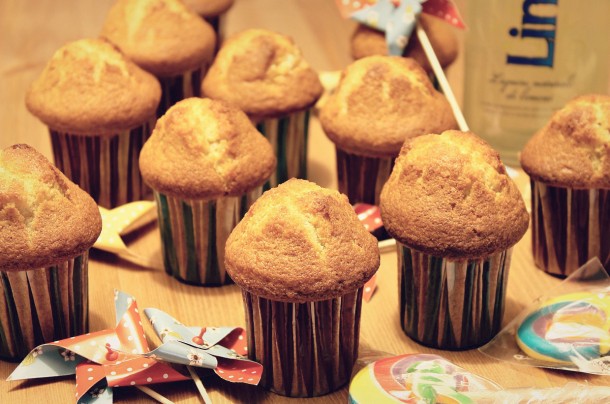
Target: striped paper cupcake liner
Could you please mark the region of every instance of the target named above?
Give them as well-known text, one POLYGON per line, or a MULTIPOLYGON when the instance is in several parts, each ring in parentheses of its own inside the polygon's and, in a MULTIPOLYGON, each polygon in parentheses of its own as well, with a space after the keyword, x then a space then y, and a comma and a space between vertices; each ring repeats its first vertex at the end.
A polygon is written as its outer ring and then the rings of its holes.
POLYGON ((504 310, 505 294, 512 249, 482 259, 457 261, 432 256, 416 251, 397 243, 398 254, 400 315, 402 327, 407 335, 423 345, 439 349, 454 350, 463 350, 479 347, 493 338, 500 331, 504 310))
POLYGON ((254 190, 240 197, 229 197, 208 201, 190 201, 172 197, 155 192, 155 198, 157 203, 159 227, 161 236, 163 257, 165 269, 168 274, 186 283, 197 285, 221 285, 232 282, 226 273, 224 263, 224 248, 227 239, 233 229, 245 214, 254 201, 261 195, 263 189, 259 187, 254 190))
POLYGON ((110 209, 129 202, 149 198, 152 193, 142 180, 139 169, 138 161, 141 148, 150 135, 155 121, 151 121, 140 127, 111 136, 102 135, 94 136, 87 136, 50 131, 55 164, 69 179, 91 195, 96 202, 103 207, 110 209))
POLYGON ((349 153, 337 148, 336 153, 338 181, 338 186, 339 192, 347 195, 351 204, 360 203, 364 203, 379 206, 379 197, 382 188, 391 173, 394 163, 394 158, 382 158, 361 156, 349 153))
POLYGON ((592 258, 598 257, 606 269, 610 272, 610 190, 596 189, 582 190, 549 186, 536 181, 531 181, 532 205, 532 245, 535 264, 541 269, 551 274, 561 276, 568 276, 592 258))
POLYGON ((88 306, 88 252, 55 266, 31 270, 0 272, 0 359, 12 361, 20 361, 33 349, 40 344, 86 333, 89 327, 88 306))
POLYGON ((274 187, 294 177, 295 178, 307 179, 307 146, 309 119, 309 110, 297 112, 280 118, 267 119, 256 124, 257 130, 263 134, 271 144, 277 158, 277 167, 264 188, 266 190, 274 187))
POLYGON ((362 295, 362 288, 354 292, 335 299, 304 303, 289 303, 270 300, 242 291, 245 308, 249 358, 262 364, 264 369, 260 385, 278 394, 291 397, 311 397, 324 395, 337 390, 349 382, 353 365, 357 359, 362 295))
POLYGON ((162 91, 161 99, 157 111, 157 116, 158 118, 164 115, 167 110, 176 103, 184 99, 192 97, 199 97, 201 93, 200 88, 201 82, 206 73, 209 66, 206 64, 200 68, 192 71, 187 72, 181 75, 169 77, 158 77, 162 91))

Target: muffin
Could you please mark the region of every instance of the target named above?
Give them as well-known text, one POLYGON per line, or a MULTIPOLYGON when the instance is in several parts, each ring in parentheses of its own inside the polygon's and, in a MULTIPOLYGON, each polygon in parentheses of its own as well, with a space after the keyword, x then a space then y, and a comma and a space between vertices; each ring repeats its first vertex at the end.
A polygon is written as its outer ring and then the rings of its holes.
MULTIPOLYGON (((418 21, 421 23, 427 34, 441 66, 445 68, 452 64, 456 58, 458 53, 458 42, 455 34, 451 26, 442 20, 435 17, 424 15, 420 15, 418 21)), ((358 24, 352 36, 351 41, 351 55, 355 60, 374 55, 388 55, 388 47, 386 41, 384 32, 374 29, 362 24, 358 24)), ((432 73, 432 68, 424 51, 416 35, 414 30, 403 53, 403 56, 412 58, 423 67, 426 72, 432 73)))
POLYGON ((109 208, 145 198, 150 192, 142 182, 136 161, 142 145, 150 134, 161 93, 158 80, 129 61, 112 45, 101 39, 84 39, 67 44, 58 50, 47 64, 41 74, 30 87, 26 96, 26 105, 29 111, 49 127, 55 164, 68 178, 90 194, 99 205, 109 208))
POLYGON ((157 205, 165 268, 167 273, 184 282, 199 285, 221 285, 228 282, 224 265, 224 248, 227 237, 253 202, 262 192, 262 185, 269 177, 275 168, 276 161, 270 144, 254 127, 243 112, 225 102, 196 98, 188 98, 171 107, 163 117, 159 119, 151 137, 144 146, 140 158, 140 166, 144 180, 153 188, 157 205))
POLYGON ((585 95, 572 100, 554 114, 548 123, 533 136, 523 148, 520 158, 522 167, 531 178, 532 210, 532 246, 535 263, 541 269, 553 275, 567 276, 596 255, 607 270, 610 271, 610 97, 606 95, 585 95))
POLYGON ((397 240, 399 277, 400 319, 403 329, 408 336, 424 345, 441 349, 457 350, 473 348, 486 343, 500 330, 504 308, 504 301, 512 248, 520 239, 528 228, 529 217, 518 189, 508 176, 497 152, 473 133, 450 130, 438 135, 425 135, 407 141, 403 147, 390 177, 381 194, 381 212, 383 222, 389 234, 397 240))
POLYGON ((340 192, 347 194, 351 203, 379 204, 379 194, 392 169, 393 163, 405 140, 430 133, 439 133, 457 126, 449 103, 444 96, 435 90, 422 69, 413 59, 387 56, 371 56, 353 62, 344 72, 337 90, 330 96, 320 112, 320 120, 325 133, 336 144, 338 184, 340 192))
POLYGON ((231 278, 242 288, 248 335, 248 351, 250 359, 260 362, 265 368, 261 382, 263 387, 279 394, 291 397, 307 397, 323 395, 339 389, 350 380, 351 371, 358 354, 359 326, 363 284, 376 272, 379 265, 379 253, 376 240, 360 223, 345 196, 304 180, 292 179, 266 192, 251 208, 229 237, 226 247, 225 263, 231 278))
POLYGON ((132 60, 143 69, 155 75, 162 84, 162 99, 157 112, 158 117, 162 116, 169 107, 183 99, 200 95, 200 83, 213 58, 216 41, 215 33, 211 26, 190 10, 179 0, 117 0, 110 10, 100 34, 116 45, 132 60))
POLYGON ((96 240, 101 230, 101 218, 97 206, 90 196, 63 175, 39 153, 27 145, 16 145, 0 150, 0 251, 0 330, 0 360, 20 361, 35 347, 43 343, 78 335, 88 331, 88 280, 87 276, 88 250, 96 240))
POLYGON ((246 113, 257 126, 258 130, 266 136, 274 148, 278 161, 277 169, 267 187, 272 187, 293 177, 306 178, 307 140, 310 108, 322 94, 323 89, 317 75, 304 60, 299 49, 290 38, 273 32, 259 29, 245 31, 230 38, 224 43, 202 84, 202 92, 208 97, 233 103, 246 113))
POLYGON ((183 0, 183 2, 188 8, 202 17, 212 26, 216 34, 219 43, 221 43, 224 36, 224 21, 225 13, 234 5, 234 0, 183 0))

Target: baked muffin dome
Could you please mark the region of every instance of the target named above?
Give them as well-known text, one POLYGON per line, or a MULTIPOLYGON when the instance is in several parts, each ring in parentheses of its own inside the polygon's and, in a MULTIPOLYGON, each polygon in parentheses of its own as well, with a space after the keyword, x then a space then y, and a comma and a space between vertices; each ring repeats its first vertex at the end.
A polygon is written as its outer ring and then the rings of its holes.
POLYGON ((5 271, 31 269, 47 267, 72 258, 83 253, 93 245, 101 231, 101 218, 97 205, 89 195, 67 179, 63 174, 34 149, 26 145, 18 144, 0 151, 0 251, 0 270, 5 271))
POLYGON ((198 98, 189 98, 174 105, 159 119, 149 140, 144 144, 140 157, 140 169, 145 182, 159 192, 187 199, 216 199, 223 196, 238 196, 264 183, 275 169, 276 161, 271 145, 255 128, 246 115, 235 107, 224 102, 198 98))
POLYGON ((520 159, 523 169, 533 180, 560 187, 590 189, 595 188, 610 189, 610 95, 586 95, 575 98, 553 114, 549 122, 528 141, 521 153, 520 159))
POLYGON ((516 186, 508 176, 497 152, 473 133, 450 130, 439 135, 431 134, 415 138, 405 143, 396 161, 392 174, 382 190, 380 204, 383 223, 389 233, 404 245, 430 255, 458 259, 471 259, 484 257, 511 247, 522 237, 528 227, 529 217, 522 198, 516 186))
POLYGON ((434 89, 425 72, 413 59, 391 56, 372 56, 355 61, 347 67, 335 92, 329 97, 320 114, 320 120, 326 134, 338 147, 351 153, 368 156, 391 157, 397 156, 405 139, 430 133, 439 133, 445 130, 455 128, 456 124, 450 105, 443 95, 434 89))
POLYGON ((166 77, 180 75, 188 71, 197 69, 213 58, 216 38, 213 28, 196 14, 192 12, 179 0, 117 0, 110 10, 100 34, 116 45, 132 60, 141 67, 159 77, 166 77))
MULTIPOLYGON (((446 67, 452 63, 456 58, 458 53, 458 42, 455 34, 451 26, 445 22, 435 17, 424 15, 420 15, 419 20, 426 32, 439 61, 441 67, 446 67)), ((358 24, 351 38, 351 54, 354 59, 358 59, 375 55, 388 55, 388 48, 384 32, 366 26, 362 24, 358 24)), ((428 72, 433 70, 418 39, 414 30, 402 55, 414 59, 428 72)))
POLYGON ((204 17, 213 17, 221 14, 227 11, 233 4, 235 0, 183 0, 183 3, 191 10, 200 15, 204 17))
POLYGON ((289 37, 261 29, 252 29, 240 33, 228 39, 222 46, 202 83, 202 92, 205 96, 230 102, 236 105, 250 116, 259 118, 276 117, 293 112, 306 109, 315 103, 322 93, 323 89, 316 72, 312 70, 303 58, 300 50, 289 37))
POLYGON ((300 302, 332 299, 357 290, 375 273, 379 265, 379 253, 376 239, 361 224, 346 197, 336 191, 325 189, 305 180, 292 179, 266 192, 258 199, 232 233, 226 243, 225 264, 232 279, 243 289, 258 296, 277 301, 300 302))
POLYGON ((159 84, 155 77, 144 71, 128 60, 112 45, 101 39, 83 39, 68 44, 57 50, 40 75, 29 88, 26 97, 26 105, 30 112, 36 116, 53 130, 74 134, 111 135, 139 126, 154 116, 160 99, 161 91, 159 84))

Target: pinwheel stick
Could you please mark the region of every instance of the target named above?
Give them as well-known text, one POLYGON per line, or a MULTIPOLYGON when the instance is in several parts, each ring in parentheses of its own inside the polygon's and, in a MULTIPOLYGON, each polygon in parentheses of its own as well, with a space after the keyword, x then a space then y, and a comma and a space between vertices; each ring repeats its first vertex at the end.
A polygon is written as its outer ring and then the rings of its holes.
POLYGON ((191 366, 187 366, 187 368, 200 394, 205 404, 212 404, 212 402, 202 382, 197 373, 193 370, 191 366))
POLYGON ((175 404, 170 400, 151 389, 145 386, 134 386, 144 393, 161 403, 166 404, 175 404))
POLYGON ((449 83, 440 64, 428 37, 425 31, 419 22, 416 24, 416 34, 429 61, 443 91, 452 109, 455 118, 461 131, 468 131, 469 128, 449 83))

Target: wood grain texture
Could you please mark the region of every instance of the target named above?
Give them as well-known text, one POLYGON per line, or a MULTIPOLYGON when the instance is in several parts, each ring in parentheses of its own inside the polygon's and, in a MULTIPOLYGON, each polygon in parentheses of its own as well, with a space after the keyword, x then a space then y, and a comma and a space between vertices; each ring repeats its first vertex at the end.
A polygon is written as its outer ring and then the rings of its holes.
MULTIPOLYGON (((0 4, 0 134, 0 148, 19 142, 29 143, 52 159, 51 145, 46 127, 26 111, 23 99, 28 85, 39 73, 54 51, 68 41, 97 35, 112 0, 2 0, 0 4)), ((97 330, 114 327, 113 289, 119 289, 136 296, 141 308, 158 306, 186 324, 206 326, 223 325, 246 325, 240 289, 235 284, 218 288, 202 288, 181 283, 167 275, 162 268, 160 237, 155 225, 125 239, 140 254, 157 257, 158 270, 140 269, 107 254, 92 252, 90 262, 90 329, 97 330)), ((561 386, 572 381, 607 386, 608 380, 601 377, 513 366, 492 360, 475 350, 460 352, 439 351, 421 346, 409 339, 400 328, 396 252, 383 253, 378 278, 378 290, 370 303, 363 303, 360 342, 360 360, 377 359, 382 355, 401 354, 412 352, 437 353, 475 373, 485 376, 506 387, 541 387, 561 386)), ((348 42, 354 23, 341 20, 332 0, 238 0, 228 16, 226 27, 229 34, 251 27, 272 29, 292 36, 303 50, 305 57, 316 70, 335 70, 343 68, 350 62, 348 42)), ((504 325, 538 295, 561 282, 535 268, 531 251, 530 232, 514 248, 509 278, 504 325)), ((58 379, 0 383, 0 402, 22 403, 37 402, 70 403, 74 397, 74 377, 58 379)), ((308 176, 322 186, 337 188, 334 145, 327 139, 314 115, 311 124, 309 141, 308 176)), ((287 399, 254 387, 226 383, 204 372, 199 372, 214 403, 247 402, 284 403, 287 399)), ((182 382, 169 385, 156 385, 152 388, 177 403, 200 403, 194 382, 182 382)), ((119 403, 151 402, 148 396, 133 388, 115 389, 115 401, 119 403)), ((348 390, 344 388, 336 393, 319 398, 290 400, 291 403, 346 403, 348 390)), ((461 60, 449 70, 449 79, 461 99, 461 60)), ((0 361, 0 379, 5 380, 16 364, 0 361)), ((519 179, 520 190, 529 194, 528 179, 522 174, 519 179)), ((153 343, 159 343, 148 325, 146 331, 153 343)))

